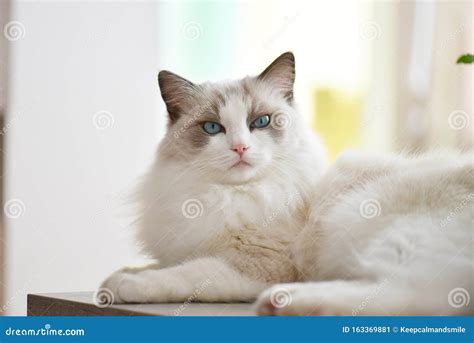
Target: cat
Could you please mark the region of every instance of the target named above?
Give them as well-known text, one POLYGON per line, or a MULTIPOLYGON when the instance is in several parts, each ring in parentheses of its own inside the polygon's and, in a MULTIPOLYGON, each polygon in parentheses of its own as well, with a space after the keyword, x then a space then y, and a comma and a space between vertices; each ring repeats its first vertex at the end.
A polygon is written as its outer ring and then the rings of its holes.
POLYGON ((474 199, 473 164, 472 154, 441 153, 411 158, 399 156, 371 156, 353 152, 345 153, 328 169, 324 146, 299 113, 294 100, 295 58, 291 52, 285 52, 257 76, 249 76, 237 81, 196 84, 168 71, 160 71, 158 81, 169 119, 166 135, 160 144, 153 165, 140 181, 134 198, 138 206, 136 235, 144 253, 159 262, 142 268, 126 268, 113 273, 100 287, 111 292, 115 303, 180 302, 190 301, 215 302, 256 301, 256 312, 261 315, 357 315, 472 314, 473 310, 468 298, 473 291, 472 203, 474 199), (459 291, 464 303, 459 306, 459 291))

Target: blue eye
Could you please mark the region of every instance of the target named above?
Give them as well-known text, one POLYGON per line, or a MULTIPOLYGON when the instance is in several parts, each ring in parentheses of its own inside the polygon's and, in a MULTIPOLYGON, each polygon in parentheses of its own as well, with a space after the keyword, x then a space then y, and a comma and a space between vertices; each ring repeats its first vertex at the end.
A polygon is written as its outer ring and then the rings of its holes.
POLYGON ((263 115, 254 120, 250 125, 251 128, 263 128, 269 125, 270 121, 270 119, 269 115, 263 115))
POLYGON ((205 132, 209 134, 214 135, 223 131, 223 126, 215 122, 204 122, 202 126, 202 127, 205 132))

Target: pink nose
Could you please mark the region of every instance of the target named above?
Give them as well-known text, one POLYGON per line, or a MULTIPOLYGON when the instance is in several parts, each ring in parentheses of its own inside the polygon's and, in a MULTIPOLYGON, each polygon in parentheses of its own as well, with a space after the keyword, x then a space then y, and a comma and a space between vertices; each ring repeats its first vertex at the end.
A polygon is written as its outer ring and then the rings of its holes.
POLYGON ((249 147, 245 145, 238 145, 231 148, 231 150, 232 150, 241 156, 245 153, 245 151, 249 149, 249 147))

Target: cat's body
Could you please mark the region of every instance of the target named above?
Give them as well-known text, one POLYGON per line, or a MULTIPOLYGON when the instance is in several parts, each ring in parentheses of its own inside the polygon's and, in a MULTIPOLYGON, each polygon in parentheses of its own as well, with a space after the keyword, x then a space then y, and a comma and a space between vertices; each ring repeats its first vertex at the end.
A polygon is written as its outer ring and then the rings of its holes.
POLYGON ((260 314, 302 315, 457 315, 474 313, 468 297, 474 292, 473 239, 474 168, 472 154, 461 155, 439 152, 414 158, 406 158, 398 156, 378 157, 349 153, 340 157, 321 179, 316 187, 307 224, 292 246, 293 256, 302 281, 318 281, 313 283, 279 285, 265 292, 259 299, 260 314), (275 300, 280 292, 291 298, 291 304, 279 307, 275 300))
POLYGON ((472 313, 472 306, 449 306, 448 296, 451 290, 460 288, 469 294, 473 293, 472 206, 474 190, 472 157, 447 154, 416 159, 397 157, 369 157, 350 154, 342 157, 323 176, 324 154, 320 143, 305 125, 293 105, 294 57, 287 52, 257 77, 230 83, 195 85, 169 72, 160 73, 160 86, 171 120, 167 134, 159 148, 156 161, 137 189, 137 199, 140 209, 137 221, 138 238, 147 254, 159 260, 159 267, 119 271, 107 279, 102 286, 113 291, 116 302, 154 302, 187 301, 191 296, 198 301, 251 301, 269 286, 284 282, 264 292, 257 301, 257 311, 262 314, 344 314, 453 314, 472 313), (461 206, 448 221, 448 213, 461 206))

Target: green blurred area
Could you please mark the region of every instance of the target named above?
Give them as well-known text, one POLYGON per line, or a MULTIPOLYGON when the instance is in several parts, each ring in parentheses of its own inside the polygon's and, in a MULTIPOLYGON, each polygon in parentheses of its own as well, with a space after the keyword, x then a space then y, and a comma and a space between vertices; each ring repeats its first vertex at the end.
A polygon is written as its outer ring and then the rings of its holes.
POLYGON ((234 62, 233 45, 236 39, 238 32, 238 26, 234 24, 236 15, 238 12, 238 2, 195 1, 191 2, 181 3, 181 14, 183 23, 182 32, 184 37, 183 44, 180 45, 182 61, 185 66, 184 71, 191 77, 204 80, 216 78, 223 74, 228 67, 234 62))

